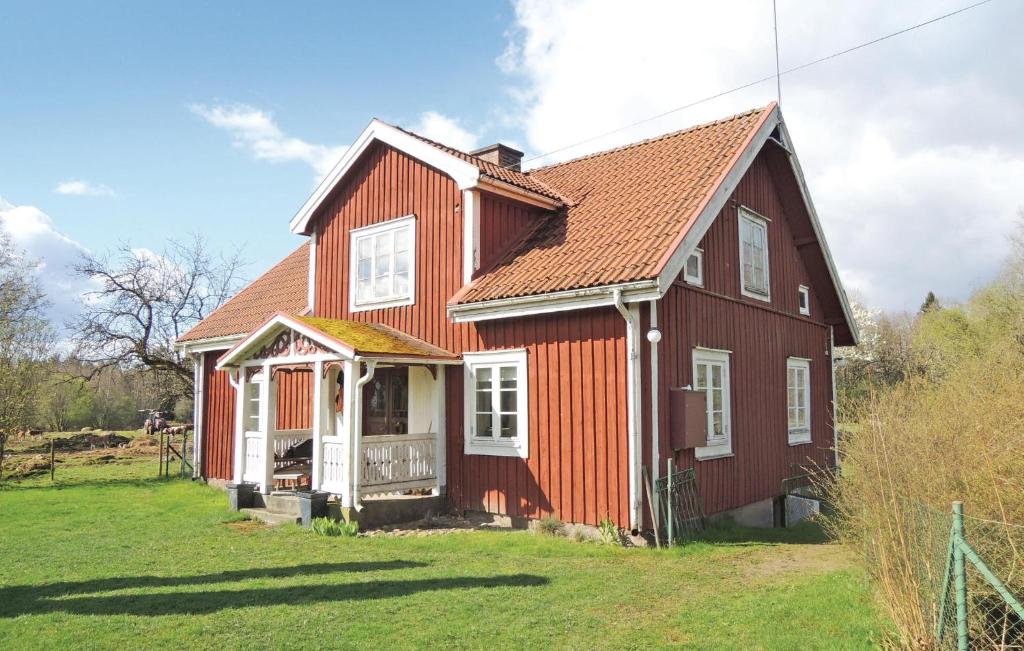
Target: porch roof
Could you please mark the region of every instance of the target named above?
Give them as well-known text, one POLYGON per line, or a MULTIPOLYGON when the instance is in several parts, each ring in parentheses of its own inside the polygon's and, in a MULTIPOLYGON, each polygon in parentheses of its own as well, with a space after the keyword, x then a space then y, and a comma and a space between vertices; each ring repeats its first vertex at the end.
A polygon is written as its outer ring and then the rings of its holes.
POLYGON ((305 338, 321 348, 320 352, 333 353, 345 358, 365 358, 426 361, 441 363, 450 363, 459 360, 457 355, 394 328, 382 324, 290 314, 278 312, 218 359, 218 367, 237 366, 250 359, 299 357, 310 354, 308 344, 298 340, 305 338), (288 340, 279 342, 280 335, 289 331, 293 334, 288 340))

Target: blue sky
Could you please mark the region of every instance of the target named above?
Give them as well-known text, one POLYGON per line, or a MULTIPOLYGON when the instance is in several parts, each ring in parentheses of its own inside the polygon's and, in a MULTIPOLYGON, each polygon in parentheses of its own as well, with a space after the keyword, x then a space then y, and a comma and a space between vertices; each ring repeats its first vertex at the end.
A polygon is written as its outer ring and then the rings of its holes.
MULTIPOLYGON (((122 242, 159 251, 166 239, 202 232, 218 250, 244 249, 248 277, 256 275, 299 244, 286 225, 329 164, 375 115, 463 149, 503 140, 536 155, 764 76, 774 70, 770 1, 731 0, 715 3, 599 0, 419 3, 92 3, 8 2, 0 10, 3 38, 0 79, 0 226, 36 259, 57 320, 71 312, 84 285, 67 274, 66 265, 83 250, 99 253, 122 242)), ((961 300, 999 271, 1024 202, 1024 87, 1019 83, 1024 64, 1024 2, 995 0, 983 7, 784 78, 782 106, 844 282, 864 303, 892 310, 915 309, 929 289, 949 300, 961 300)), ((966 0, 918 0, 913 2, 778 0, 781 60, 784 69, 880 36, 968 4, 966 0)), ((738 112, 776 99, 772 82, 568 150, 559 157, 576 156, 738 112)))

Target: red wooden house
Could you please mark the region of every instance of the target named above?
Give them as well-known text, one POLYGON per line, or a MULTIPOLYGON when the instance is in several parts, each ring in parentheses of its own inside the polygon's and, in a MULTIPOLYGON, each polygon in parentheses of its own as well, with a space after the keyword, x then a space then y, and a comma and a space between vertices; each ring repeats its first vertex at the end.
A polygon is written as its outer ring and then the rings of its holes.
POLYGON ((452 507, 532 518, 554 515, 566 522, 596 524, 607 516, 626 530, 648 526, 641 468, 658 477, 671 456, 678 467, 694 467, 706 514, 757 504, 770 505, 795 464, 834 465, 833 346, 854 344, 856 329, 780 111, 774 104, 736 116, 529 172, 520 171, 521 153, 501 144, 466 154, 374 119, 289 224, 309 240, 181 338, 179 344, 196 358, 197 471, 203 478, 254 482, 266 493, 285 475, 281 458, 307 440, 309 463, 291 465, 312 484, 356 508, 365 497, 427 488, 446 496, 452 507), (686 413, 669 407, 681 387, 702 392, 686 413), (681 435, 684 421, 704 434, 695 444, 681 435))

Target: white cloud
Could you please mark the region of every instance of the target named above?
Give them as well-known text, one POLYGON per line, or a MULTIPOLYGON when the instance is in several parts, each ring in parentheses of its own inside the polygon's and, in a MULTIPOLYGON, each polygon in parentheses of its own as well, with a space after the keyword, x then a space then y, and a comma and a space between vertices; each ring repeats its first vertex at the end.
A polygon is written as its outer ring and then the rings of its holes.
MULTIPOLYGON (((1011 26, 1024 20, 1022 4, 995 3, 783 78, 782 106, 845 284, 862 291, 867 302, 890 309, 916 308, 928 290, 959 300, 991 277, 1010 248, 1006 236, 1014 226, 1017 207, 1024 205, 1024 133, 1017 118, 1024 110, 1024 89, 1017 78, 1024 65, 1024 51, 1011 26)), ((508 115, 516 116, 533 152, 547 152, 773 73, 775 67, 770 3, 748 0, 698 4, 644 0, 626 4, 610 0, 579 0, 559 3, 519 0, 507 50, 496 63, 510 78, 508 115)), ((959 1, 895 3, 872 0, 826 4, 782 0, 778 4, 780 49, 783 70, 958 8, 959 1)), ((566 150, 544 161, 566 159, 766 104, 776 96, 774 81, 566 150)))
POLYGON ((310 143, 284 134, 274 121, 270 113, 245 104, 222 105, 209 105, 196 104, 188 106, 190 110, 210 124, 231 134, 235 146, 246 150, 257 159, 276 163, 287 162, 303 162, 311 166, 320 178, 324 177, 334 166, 347 149, 347 146, 330 146, 310 143))
POLYGON ((69 180, 60 182, 53 191, 62 195, 90 196, 97 197, 112 197, 116 196, 113 189, 103 184, 93 184, 87 181, 81 180, 69 180))
POLYGON ((10 236, 16 247, 26 252, 28 258, 37 262, 36 273, 49 303, 48 316, 52 324, 59 329, 68 319, 79 311, 82 294, 94 288, 91 281, 77 277, 70 268, 87 251, 84 246, 57 230, 51 218, 37 207, 25 205, 16 206, 0 198, 0 228, 10 236))
POLYGON ((415 132, 427 138, 465 152, 476 150, 479 146, 479 135, 471 132, 461 126, 458 120, 433 111, 427 111, 421 115, 418 123, 410 129, 415 132))

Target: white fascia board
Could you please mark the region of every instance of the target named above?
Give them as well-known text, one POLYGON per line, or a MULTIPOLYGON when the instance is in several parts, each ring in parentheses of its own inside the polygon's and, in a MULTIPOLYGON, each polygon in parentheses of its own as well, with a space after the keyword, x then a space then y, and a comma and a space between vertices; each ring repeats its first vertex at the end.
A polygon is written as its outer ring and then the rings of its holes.
POLYGON ((500 196, 506 197, 541 208, 553 210, 558 208, 563 204, 559 201, 548 197, 493 178, 480 178, 475 187, 500 196))
POLYGON ((461 190, 476 186, 481 172, 477 167, 430 144, 379 120, 373 119, 315 190, 292 219, 290 223, 290 231, 297 234, 306 234, 308 223, 326 198, 359 159, 363 152, 376 141, 385 143, 427 164, 440 170, 455 180, 461 190))
POLYGON ((719 185, 667 262, 658 277, 658 285, 661 295, 665 294, 679 276, 689 256, 697 249, 700 242, 733 193, 777 125, 781 124, 781 115, 777 106, 754 135, 750 142, 726 177, 719 185))
POLYGON ((203 353, 218 350, 229 349, 246 337, 246 334, 241 334, 207 338, 187 341, 174 344, 174 348, 184 354, 203 353))
POLYGON ((855 345, 859 342, 859 334, 857 324, 853 317, 851 307, 846 293, 843 287, 836 267, 826 240, 803 173, 790 136, 785 124, 780 115, 779 126, 785 142, 788 147, 784 147, 793 170, 816 237, 823 254, 833 285, 838 297, 855 345))
POLYGON ((238 365, 237 361, 246 352, 257 345, 275 331, 284 328, 289 328, 306 336, 317 343, 342 356, 349 359, 354 356, 354 351, 349 347, 340 345, 338 341, 327 337, 318 331, 284 314, 277 314, 270 319, 262 326, 237 344, 220 359, 217 365, 217 370, 222 370, 226 367, 238 365))
POLYGON ((625 302, 637 302, 660 298, 655 281, 641 281, 641 282, 604 286, 592 288, 465 304, 449 305, 447 309, 448 315, 456 323, 461 323, 520 317, 615 305, 615 291, 619 289, 625 302))

